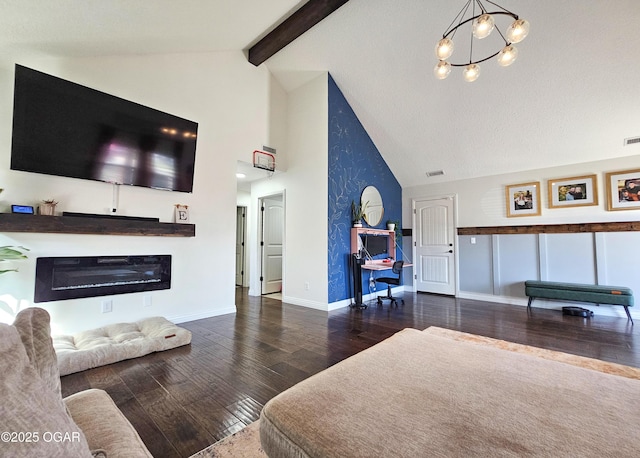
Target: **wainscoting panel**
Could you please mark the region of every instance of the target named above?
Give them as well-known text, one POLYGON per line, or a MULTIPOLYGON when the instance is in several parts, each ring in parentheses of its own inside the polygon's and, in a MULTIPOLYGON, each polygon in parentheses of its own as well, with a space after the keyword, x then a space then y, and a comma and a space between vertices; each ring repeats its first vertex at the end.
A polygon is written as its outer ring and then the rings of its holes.
MULTIPOLYGON (((598 276, 600 283, 618 286, 626 286, 632 288, 635 294, 640 296, 640 233, 636 232, 626 232, 622 233, 611 233, 599 234, 598 243, 602 245, 597 248, 602 257, 598 264, 599 267, 598 276)), ((640 297, 636 297, 636 309, 640 304, 640 297)))
MULTIPOLYGON (((524 281, 531 279, 631 287, 635 294, 640 294, 640 232, 622 232, 545 233, 531 234, 458 235, 459 274, 459 297, 525 305, 527 298, 524 293, 524 281)), ((625 317, 623 308, 615 306, 604 306, 598 307, 593 304, 583 304, 587 308, 594 310, 599 314, 625 317)), ((539 300, 536 306, 560 309, 567 302, 539 300)), ((640 311, 635 306, 630 310, 634 317, 640 317, 640 311)))
POLYGON ((492 238, 490 235, 479 235, 477 236, 460 236, 458 241, 459 259, 459 276, 460 290, 484 294, 493 294, 493 271, 492 238))
POLYGON ((541 280, 581 283, 597 283, 595 243, 593 233, 577 233, 575 234, 539 234, 541 255, 540 276, 541 280))
POLYGON ((494 293, 501 296, 517 297, 524 296, 524 281, 531 279, 537 279, 539 275, 539 259, 538 236, 531 234, 523 235, 499 235, 493 236, 493 241, 494 293))

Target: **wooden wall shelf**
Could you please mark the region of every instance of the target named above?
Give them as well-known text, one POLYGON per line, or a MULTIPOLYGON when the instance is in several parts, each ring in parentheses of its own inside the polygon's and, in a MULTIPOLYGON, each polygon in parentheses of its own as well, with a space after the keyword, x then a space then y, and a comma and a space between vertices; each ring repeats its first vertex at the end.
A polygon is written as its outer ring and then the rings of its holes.
POLYGON ((395 260, 396 249, 395 236, 395 231, 391 231, 384 229, 367 228, 363 227, 357 228, 353 227, 355 228, 351 228, 351 254, 354 254, 358 252, 358 235, 368 235, 388 236, 388 256, 395 260))
POLYGON ((462 227, 457 229, 458 235, 478 235, 511 234, 529 234, 552 233, 576 233, 599 232, 617 232, 640 231, 640 222, 636 221, 632 222, 603 222, 593 223, 559 224, 536 225, 524 226, 497 226, 475 227, 462 227))
POLYGON ((96 217, 52 216, 15 214, 5 213, 0 215, 0 232, 48 233, 115 235, 195 237, 195 224, 190 224, 160 223, 161 222, 96 217))

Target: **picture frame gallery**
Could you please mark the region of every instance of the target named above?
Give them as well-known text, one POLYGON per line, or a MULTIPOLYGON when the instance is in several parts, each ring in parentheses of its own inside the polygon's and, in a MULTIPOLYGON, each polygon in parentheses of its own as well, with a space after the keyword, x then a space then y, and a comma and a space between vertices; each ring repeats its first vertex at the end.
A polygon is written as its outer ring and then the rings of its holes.
POLYGON ((640 209, 640 169, 631 169, 628 170, 605 173, 605 185, 607 192, 607 211, 629 210, 640 209))
POLYGON ((506 213, 508 217, 539 216, 541 213, 540 190, 540 181, 508 185, 505 187, 506 207, 506 213))
POLYGON ((597 177, 594 173, 589 175, 561 178, 548 180, 548 198, 549 208, 556 208, 586 206, 598 205, 597 177))
MULTIPOLYGON (((549 209, 557 209, 574 207, 599 206, 598 179, 598 174, 586 174, 576 176, 557 178, 547 180, 548 205, 549 209)), ((604 173, 604 185, 606 193, 606 211, 635 210, 640 210, 640 168, 604 173)), ((541 188, 540 181, 532 181, 524 183, 505 185, 505 205, 507 217, 541 216, 541 188)))

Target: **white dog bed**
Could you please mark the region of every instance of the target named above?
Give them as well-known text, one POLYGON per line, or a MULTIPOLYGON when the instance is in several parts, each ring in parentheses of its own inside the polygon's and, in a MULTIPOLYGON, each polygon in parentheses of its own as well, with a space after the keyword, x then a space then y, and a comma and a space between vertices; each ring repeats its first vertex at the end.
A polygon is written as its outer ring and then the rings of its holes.
POLYGON ((186 345, 191 342, 191 332, 174 324, 162 317, 151 317, 132 323, 121 323, 109 325, 96 329, 82 332, 72 335, 53 336, 53 343, 56 353, 61 376, 108 364, 186 345))

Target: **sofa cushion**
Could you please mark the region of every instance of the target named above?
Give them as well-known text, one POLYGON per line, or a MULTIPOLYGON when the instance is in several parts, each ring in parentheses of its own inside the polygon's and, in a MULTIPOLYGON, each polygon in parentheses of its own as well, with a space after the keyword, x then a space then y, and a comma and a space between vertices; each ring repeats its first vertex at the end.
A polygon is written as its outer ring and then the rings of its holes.
POLYGON ((53 336, 53 344, 57 355, 60 374, 65 375, 96 367, 146 355, 150 353, 166 350, 191 343, 191 332, 186 329, 179 327, 162 317, 151 317, 132 323, 117 323, 91 330, 80 332, 74 335, 53 336))
POLYGON ((59 370, 55 352, 52 343, 50 328, 50 317, 47 311, 43 309, 34 307, 30 307, 23 310, 18 313, 14 321, 13 325, 18 332, 30 362, 46 386, 61 399, 61 387, 59 370))
MULTIPOLYGON (((50 382, 43 381, 38 372, 48 365, 40 364, 37 370, 31 363, 16 327, 0 323, 0 391, 2 398, 0 405, 0 423, 4 432, 9 434, 7 442, 4 435, 2 444, 2 456, 31 457, 58 457, 63 458, 92 456, 83 433, 67 413, 61 401, 60 394, 51 389, 50 382)), ((50 370, 44 370, 45 375, 50 370)))
POLYGON ((152 456, 136 431, 116 405, 112 399, 105 391, 97 389, 88 389, 66 397, 64 401, 73 419, 86 435, 89 446, 92 450, 102 449, 108 458, 152 457, 152 456))

